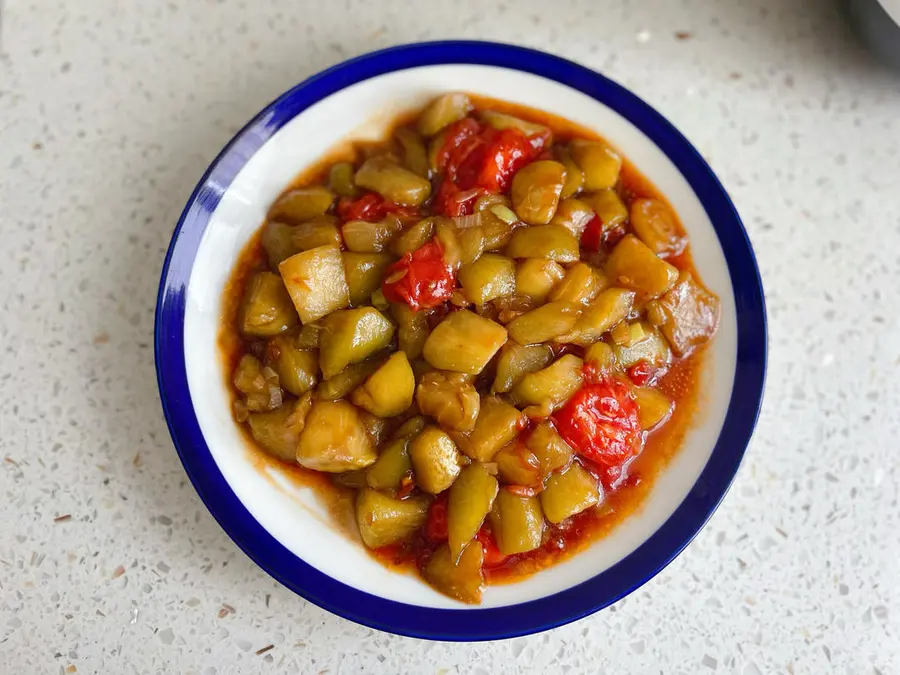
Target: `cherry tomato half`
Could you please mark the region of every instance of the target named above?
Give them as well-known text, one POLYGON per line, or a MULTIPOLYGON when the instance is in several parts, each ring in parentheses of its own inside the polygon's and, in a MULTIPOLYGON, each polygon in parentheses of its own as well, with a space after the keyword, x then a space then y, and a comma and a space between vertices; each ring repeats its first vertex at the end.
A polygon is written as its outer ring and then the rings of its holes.
POLYGON ((639 450, 640 434, 637 406, 629 385, 623 381, 604 376, 598 383, 585 385, 553 416, 558 432, 577 452, 592 462, 608 466, 620 466, 639 450))
POLYGON ((405 254, 403 258, 387 268, 382 288, 385 298, 393 302, 405 302, 415 311, 440 305, 449 299, 456 286, 456 281, 454 269, 444 261, 442 247, 433 239, 414 252, 405 254))

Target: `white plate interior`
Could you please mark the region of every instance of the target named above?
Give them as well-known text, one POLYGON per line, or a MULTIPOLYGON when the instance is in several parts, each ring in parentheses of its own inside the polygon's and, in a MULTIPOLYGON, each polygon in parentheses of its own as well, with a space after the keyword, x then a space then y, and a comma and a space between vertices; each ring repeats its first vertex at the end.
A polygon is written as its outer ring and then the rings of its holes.
POLYGON ((242 248, 262 223, 269 205, 298 174, 346 139, 378 139, 397 114, 422 106, 435 95, 451 90, 463 90, 552 112, 598 132, 614 144, 661 190, 677 211, 691 239, 695 263, 705 283, 722 299, 723 321, 716 339, 708 352, 701 396, 704 408, 685 439, 684 446, 657 481, 640 511, 585 551, 520 583, 487 587, 481 607, 504 606, 540 598, 581 583, 617 563, 650 537, 678 507, 707 463, 723 423, 732 388, 736 359, 736 321, 732 287, 721 247, 702 205, 676 167, 646 136, 620 115, 589 97, 552 80, 512 70, 478 65, 445 65, 418 68, 387 74, 349 87, 317 103, 280 129, 249 161, 223 195, 201 242, 188 289, 185 323, 185 358, 191 395, 200 427, 214 458, 232 490, 263 527, 298 557, 339 581, 383 598, 429 607, 463 607, 458 603, 437 593, 414 576, 389 571, 329 524, 329 515, 309 490, 280 479, 279 489, 255 467, 231 414, 220 363, 215 355, 223 288, 242 248))

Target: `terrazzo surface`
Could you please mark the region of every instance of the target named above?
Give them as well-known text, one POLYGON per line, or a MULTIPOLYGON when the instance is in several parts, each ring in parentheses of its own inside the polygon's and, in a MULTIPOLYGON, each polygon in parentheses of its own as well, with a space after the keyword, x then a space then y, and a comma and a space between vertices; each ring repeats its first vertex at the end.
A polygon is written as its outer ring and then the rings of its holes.
POLYGON ((660 3, 595 1, 547 3, 253 2, 81 2, 5 0, 0 27, 0 588, 0 671, 7 673, 471 673, 838 673, 884 675, 900 672, 900 388, 896 381, 900 357, 900 78, 881 68, 859 47, 835 3, 827 0, 743 1, 682 0, 660 3), (758 428, 738 478, 722 507, 685 553, 646 586, 606 611, 549 633, 497 643, 458 645, 399 638, 356 626, 299 599, 252 564, 216 525, 191 488, 169 439, 156 391, 152 349, 153 310, 161 263, 179 212, 205 167, 236 130, 270 99, 317 70, 362 52, 398 43, 450 37, 486 38, 543 48, 594 67, 632 89, 671 119, 707 157, 738 205, 756 250, 767 294, 771 336, 767 392, 758 428))

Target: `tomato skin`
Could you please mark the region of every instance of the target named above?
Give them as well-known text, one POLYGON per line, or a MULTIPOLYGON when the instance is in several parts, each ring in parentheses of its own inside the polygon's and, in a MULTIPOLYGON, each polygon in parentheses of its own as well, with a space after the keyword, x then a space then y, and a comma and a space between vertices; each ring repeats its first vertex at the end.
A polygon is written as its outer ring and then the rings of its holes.
POLYGON ((447 178, 462 190, 481 188, 490 192, 499 193, 508 191, 514 173, 538 156, 548 140, 545 136, 537 135, 526 137, 520 130, 511 128, 499 130, 483 126, 472 118, 466 118, 448 126, 446 138, 437 156, 438 168, 446 173, 447 178))
POLYGON ((369 222, 374 222, 382 219, 389 214, 395 214, 402 217, 414 217, 417 213, 416 208, 401 206, 389 201, 377 193, 371 192, 356 198, 343 197, 337 202, 336 211, 339 217, 345 222, 353 220, 361 220, 369 222))
POLYGON ((444 142, 437 154, 436 161, 438 169, 445 172, 455 179, 457 168, 466 158, 473 148, 480 144, 478 137, 482 130, 480 123, 475 119, 467 117, 451 124, 447 128, 444 142))
POLYGON ((476 536, 476 539, 482 544, 483 550, 483 568, 493 568, 501 566, 508 560, 509 556, 504 554, 499 550, 492 534, 486 526, 483 526, 476 536))
POLYGON ((405 302, 415 311, 440 305, 449 299, 456 286, 455 270, 443 260, 443 252, 439 243, 433 239, 414 252, 405 254, 403 258, 387 268, 382 288, 386 299, 393 302, 405 302), (387 281, 395 277, 399 277, 392 281, 387 281))
POLYGON ((448 510, 449 492, 445 491, 436 498, 430 505, 424 532, 426 538, 433 544, 440 544, 448 540, 448 525, 447 516, 448 510))
POLYGON ((523 133, 517 129, 504 129, 494 133, 487 139, 485 148, 480 159, 480 169, 476 179, 476 185, 492 192, 499 193, 506 192, 510 185, 513 175, 526 164, 534 159, 538 153, 523 133))
POLYGON ((616 227, 605 229, 601 219, 595 215, 587 224, 581 238, 581 246, 586 249, 592 251, 598 251, 602 248, 611 249, 625 236, 625 230, 621 227, 616 227))
POLYGON ((581 236, 581 246, 586 249, 592 251, 598 251, 601 245, 603 236, 603 227, 601 219, 595 214, 587 224, 581 236))
POLYGON ((445 179, 441 184, 432 206, 436 212, 451 217, 465 216, 473 213, 475 201, 481 194, 481 190, 472 190, 462 191, 451 179, 445 179))
POLYGON ((558 432, 577 452, 592 462, 609 467, 619 467, 638 452, 640 445, 641 435, 636 401, 628 383, 610 377, 601 377, 598 382, 584 386, 553 416, 558 432))
POLYGON ((646 360, 641 360, 636 363, 626 370, 626 373, 635 385, 640 386, 646 386, 657 379, 662 369, 658 368, 654 366, 646 360))

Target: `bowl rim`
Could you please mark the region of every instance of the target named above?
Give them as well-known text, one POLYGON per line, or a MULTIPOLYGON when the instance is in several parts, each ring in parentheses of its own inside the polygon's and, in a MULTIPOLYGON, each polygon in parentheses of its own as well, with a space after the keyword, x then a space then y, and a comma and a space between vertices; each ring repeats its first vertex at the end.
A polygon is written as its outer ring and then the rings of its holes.
POLYGON ((675 127, 639 97, 593 70, 568 60, 530 48, 485 41, 437 41, 396 46, 355 57, 308 78, 271 102, 232 138, 204 173, 180 216, 163 264, 155 314, 154 349, 160 399, 173 442, 190 480, 209 511, 235 543, 268 574, 305 599, 337 615, 369 627, 411 637, 452 641, 476 641, 509 638, 543 631, 583 618, 621 599, 654 577, 690 543, 719 505, 738 469, 758 417, 764 388, 767 354, 767 336, 765 298, 755 256, 742 222, 723 187, 699 153, 675 127), (239 501, 215 463, 198 424, 188 387, 184 347, 184 321, 188 286, 195 257, 210 218, 225 191, 249 159, 276 131, 319 100, 357 83, 387 73, 426 66, 447 64, 485 65, 510 69, 550 79, 579 91, 616 111, 639 129, 671 160, 693 189, 708 215, 722 248, 734 292, 737 326, 737 354, 732 392, 723 426, 709 460, 684 500, 656 532, 618 563, 584 582, 560 592, 528 602, 496 608, 450 609, 428 608, 385 599, 341 583, 303 561, 270 535, 239 501))

